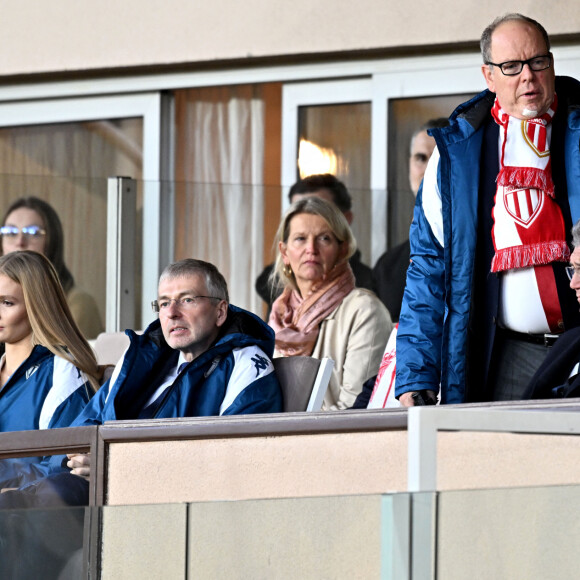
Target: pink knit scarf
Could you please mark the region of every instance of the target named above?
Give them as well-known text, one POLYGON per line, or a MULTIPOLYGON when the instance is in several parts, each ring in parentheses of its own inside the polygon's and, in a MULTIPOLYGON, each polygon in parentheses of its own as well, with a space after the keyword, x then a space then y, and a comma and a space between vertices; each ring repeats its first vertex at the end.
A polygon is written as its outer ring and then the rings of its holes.
POLYGON ((346 261, 335 266, 325 279, 310 292, 308 296, 303 297, 295 290, 287 286, 282 294, 273 304, 269 323, 275 332, 276 349, 284 356, 311 355, 318 337, 320 323, 340 305, 342 301, 355 287, 355 280, 350 265, 346 261))

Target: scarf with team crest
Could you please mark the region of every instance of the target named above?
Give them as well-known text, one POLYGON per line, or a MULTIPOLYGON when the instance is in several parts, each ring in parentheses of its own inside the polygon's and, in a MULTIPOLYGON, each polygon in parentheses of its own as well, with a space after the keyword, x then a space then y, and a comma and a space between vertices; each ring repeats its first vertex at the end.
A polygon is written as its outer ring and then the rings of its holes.
POLYGON ((556 261, 568 262, 570 253, 566 243, 564 220, 559 207, 554 199, 554 185, 552 179, 550 154, 551 122, 557 108, 557 98, 554 94, 554 100, 549 110, 540 117, 522 120, 511 116, 503 111, 496 97, 491 113, 500 128, 500 171, 497 178, 497 187, 493 215, 494 224, 492 234, 495 252, 491 268, 492 273, 523 267, 544 265, 556 261))

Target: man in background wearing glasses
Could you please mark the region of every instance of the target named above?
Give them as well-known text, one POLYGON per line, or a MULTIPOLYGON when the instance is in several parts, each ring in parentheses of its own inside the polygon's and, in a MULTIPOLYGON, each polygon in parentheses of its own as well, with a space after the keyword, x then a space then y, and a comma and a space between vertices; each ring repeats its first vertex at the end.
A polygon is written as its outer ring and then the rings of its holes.
POLYGON ((438 144, 431 158, 417 200, 410 236, 411 258, 398 332, 396 394, 403 405, 414 405, 413 392, 428 391, 427 400, 440 390, 441 403, 521 399, 531 378, 560 332, 580 325, 579 307, 569 291, 565 268, 569 259, 569 231, 580 215, 580 83, 568 77, 555 77, 553 58, 547 33, 538 22, 519 14, 509 14, 495 20, 481 35, 482 73, 489 89, 456 109, 447 128, 430 131, 438 144))

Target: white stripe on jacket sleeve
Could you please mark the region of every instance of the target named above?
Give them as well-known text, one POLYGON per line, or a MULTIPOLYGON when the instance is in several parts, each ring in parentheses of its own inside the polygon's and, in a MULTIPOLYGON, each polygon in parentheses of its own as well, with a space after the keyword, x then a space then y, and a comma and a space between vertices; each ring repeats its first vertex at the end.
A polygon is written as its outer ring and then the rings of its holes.
POLYGON ((427 165, 423 181, 422 196, 422 206, 425 217, 431 228, 433 234, 442 247, 444 247, 443 227, 442 206, 441 194, 438 182, 438 171, 440 155, 436 146, 427 165))
POLYGON ((234 358, 234 368, 229 379, 224 399, 220 407, 220 416, 224 413, 236 399, 244 389, 260 378, 268 375, 274 371, 273 364, 267 355, 257 346, 250 346, 236 349, 231 352, 234 358))
POLYGON ((71 395, 88 380, 82 372, 69 362, 59 356, 53 356, 53 367, 52 386, 46 397, 42 407, 39 419, 39 429, 44 429, 48 428, 53 415, 57 408, 71 395))

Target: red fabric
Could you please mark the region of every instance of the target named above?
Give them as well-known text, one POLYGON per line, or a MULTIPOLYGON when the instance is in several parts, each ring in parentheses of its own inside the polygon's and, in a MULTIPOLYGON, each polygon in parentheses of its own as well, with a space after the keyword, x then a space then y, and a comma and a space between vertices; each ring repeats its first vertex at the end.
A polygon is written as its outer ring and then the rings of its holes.
POLYGON ((548 133, 549 126, 557 107, 557 96, 546 114, 538 118, 521 120, 510 116, 502 110, 497 97, 492 110, 492 116, 500 127, 501 141, 500 168, 497 180, 497 189, 493 213, 494 223, 492 234, 495 252, 491 268, 492 272, 549 264, 555 261, 568 261, 570 252, 566 244, 565 225, 561 211, 554 199, 554 186, 552 178, 548 133))
POLYGON ((540 297, 542 304, 548 323, 551 332, 555 333, 559 333, 563 331, 563 316, 561 311, 555 278, 552 266, 539 266, 534 268, 534 271, 538 285, 540 297))

